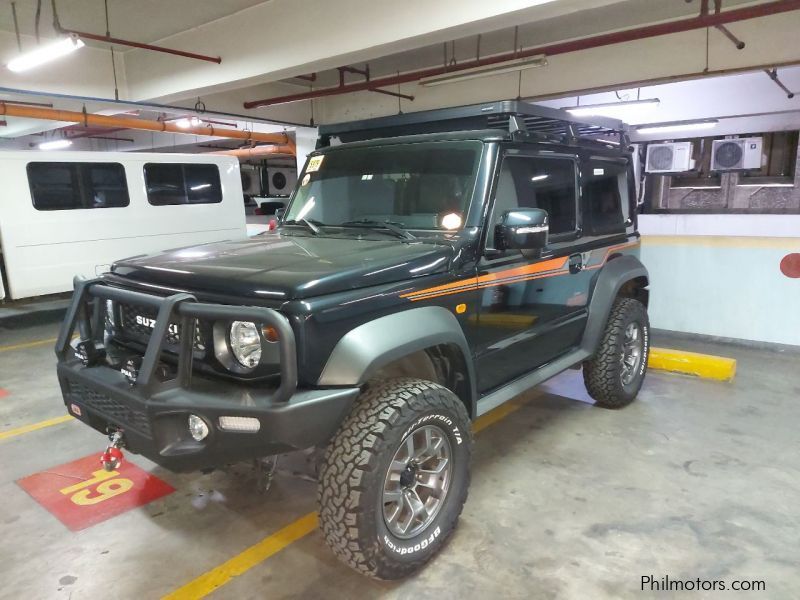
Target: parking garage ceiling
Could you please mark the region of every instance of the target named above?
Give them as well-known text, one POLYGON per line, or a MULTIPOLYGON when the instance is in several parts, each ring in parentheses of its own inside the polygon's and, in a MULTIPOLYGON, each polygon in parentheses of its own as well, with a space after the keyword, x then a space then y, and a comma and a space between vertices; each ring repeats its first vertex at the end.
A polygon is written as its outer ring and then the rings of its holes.
MULTIPOLYGON (((712 14, 716 3, 699 0, 655 3, 649 0, 548 0, 487 3, 476 0, 396 3, 375 1, 368 8, 355 0, 332 3, 321 0, 307 0, 301 12, 291 0, 229 0, 199 3, 182 0, 166 3, 108 0, 109 32, 114 37, 222 59, 220 64, 116 44, 113 63, 109 45, 87 39, 87 47, 70 59, 23 74, 0 71, 1 100, 31 99, 21 91, 47 96, 58 90, 62 96, 48 101, 69 110, 121 112, 132 107, 96 101, 113 99, 178 107, 171 116, 200 107, 223 114, 237 115, 245 127, 261 127, 264 121, 278 125, 320 123, 513 97, 546 100, 562 97, 576 97, 650 85, 667 85, 677 79, 729 76, 776 67, 784 70, 794 64, 794 38, 800 19, 797 2, 722 0, 722 13, 755 7, 789 7, 791 11, 731 23, 728 30, 747 43, 738 51, 724 33, 714 28, 700 28, 545 57, 546 66, 429 88, 412 81, 384 88, 393 95, 363 92, 262 107, 257 102, 363 81, 357 70, 340 75, 339 66, 369 71, 373 80, 433 67, 465 65, 476 59, 644 27, 696 18, 705 5, 712 14), (424 9, 427 19, 414 18, 424 9), (772 33, 764 40, 765 27, 772 33)), ((103 0, 56 0, 61 27, 103 35, 107 32, 103 0)), ((13 15, 9 4, 0 10, 0 60, 6 62, 18 54, 13 15)), ((36 0, 16 1, 21 46, 33 48, 36 0)), ((9 120, 0 137, 10 138, 52 130, 54 123, 9 120)), ((766 77, 750 90, 751 103, 763 105, 776 88, 766 77)), ((39 30, 43 41, 54 37, 50 2, 43 2, 39 30)), ((716 109, 713 103, 697 103, 698 116, 712 116, 716 109)), ((793 110, 793 103, 779 102, 774 111, 793 110)), ((741 106, 744 115, 757 111, 741 106)))

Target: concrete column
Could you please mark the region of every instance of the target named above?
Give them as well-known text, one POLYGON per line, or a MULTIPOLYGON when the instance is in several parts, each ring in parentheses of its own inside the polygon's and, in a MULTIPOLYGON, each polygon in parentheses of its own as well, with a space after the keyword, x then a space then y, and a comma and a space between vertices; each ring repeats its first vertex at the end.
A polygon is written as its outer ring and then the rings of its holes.
POLYGON ((296 136, 295 140, 296 146, 296 154, 298 175, 304 166, 307 155, 316 148, 316 142, 318 135, 318 129, 309 127, 298 127, 296 130, 296 136))

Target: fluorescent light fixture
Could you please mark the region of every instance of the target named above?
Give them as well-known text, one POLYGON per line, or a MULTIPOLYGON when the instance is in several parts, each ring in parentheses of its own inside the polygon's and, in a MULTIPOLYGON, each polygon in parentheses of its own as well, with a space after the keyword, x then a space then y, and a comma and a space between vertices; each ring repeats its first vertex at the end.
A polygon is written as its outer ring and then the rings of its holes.
POLYGON ((532 177, 531 176, 531 181, 534 182, 542 181, 548 178, 550 174, 539 174, 541 175, 536 175, 532 177))
POLYGON ((29 52, 23 54, 13 59, 7 64, 7 68, 11 71, 16 72, 22 72, 52 61, 71 53, 81 48, 85 45, 81 39, 73 35, 55 42, 41 46, 29 52))
POLYGON ((41 150, 54 150, 66 148, 72 145, 72 141, 67 139, 60 139, 47 142, 40 143, 37 147, 41 150))
POLYGON ((661 101, 658 98, 645 99, 579 106, 563 109, 575 116, 603 116, 616 118, 627 117, 644 112, 650 111, 658 107, 661 101))
POLYGON ((678 132, 709 129, 714 128, 718 122, 717 118, 698 121, 686 121, 655 124, 644 125, 636 128, 634 132, 641 134, 678 132))
POLYGON ((188 128, 200 126, 203 122, 197 117, 192 117, 190 118, 182 118, 175 121, 175 125, 179 127, 179 128, 188 129, 188 128))
POLYGON ((469 80, 477 78, 511 72, 515 72, 526 69, 545 66, 547 65, 547 58, 543 55, 511 60, 494 64, 475 67, 423 78, 419 80, 420 85, 427 87, 469 80))

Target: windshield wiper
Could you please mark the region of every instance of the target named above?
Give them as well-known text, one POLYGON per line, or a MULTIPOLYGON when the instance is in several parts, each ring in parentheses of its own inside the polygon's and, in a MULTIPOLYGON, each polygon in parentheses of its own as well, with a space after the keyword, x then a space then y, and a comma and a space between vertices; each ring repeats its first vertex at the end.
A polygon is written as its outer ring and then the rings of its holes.
POLYGON ((283 224, 290 225, 294 225, 301 224, 306 226, 314 235, 318 235, 320 232, 320 228, 315 223, 305 217, 300 219, 287 221, 283 224))
POLYGON ((384 221, 365 219, 343 222, 340 225, 344 227, 349 226, 365 226, 380 231, 386 231, 402 239, 411 240, 415 240, 418 238, 403 228, 401 223, 388 220, 384 221))

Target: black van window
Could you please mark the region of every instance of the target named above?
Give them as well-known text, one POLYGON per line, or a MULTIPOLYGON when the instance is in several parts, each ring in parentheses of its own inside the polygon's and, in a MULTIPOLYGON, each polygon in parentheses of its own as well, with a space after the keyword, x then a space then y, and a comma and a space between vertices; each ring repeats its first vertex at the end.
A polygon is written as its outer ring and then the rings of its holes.
POLYGON ((150 163, 146 163, 144 170, 147 193, 149 203, 156 206, 183 204, 198 204, 219 203, 222 199, 222 194, 218 166, 210 164, 150 163))
POLYGON ((584 203, 583 222, 584 235, 606 235, 624 232, 625 228, 624 208, 628 202, 628 193, 627 164, 605 161, 589 161, 583 168, 583 199, 584 203))
POLYGON ((124 167, 117 163, 32 162, 27 164, 27 173, 34 207, 41 211, 124 207, 129 205, 129 195, 124 167))

